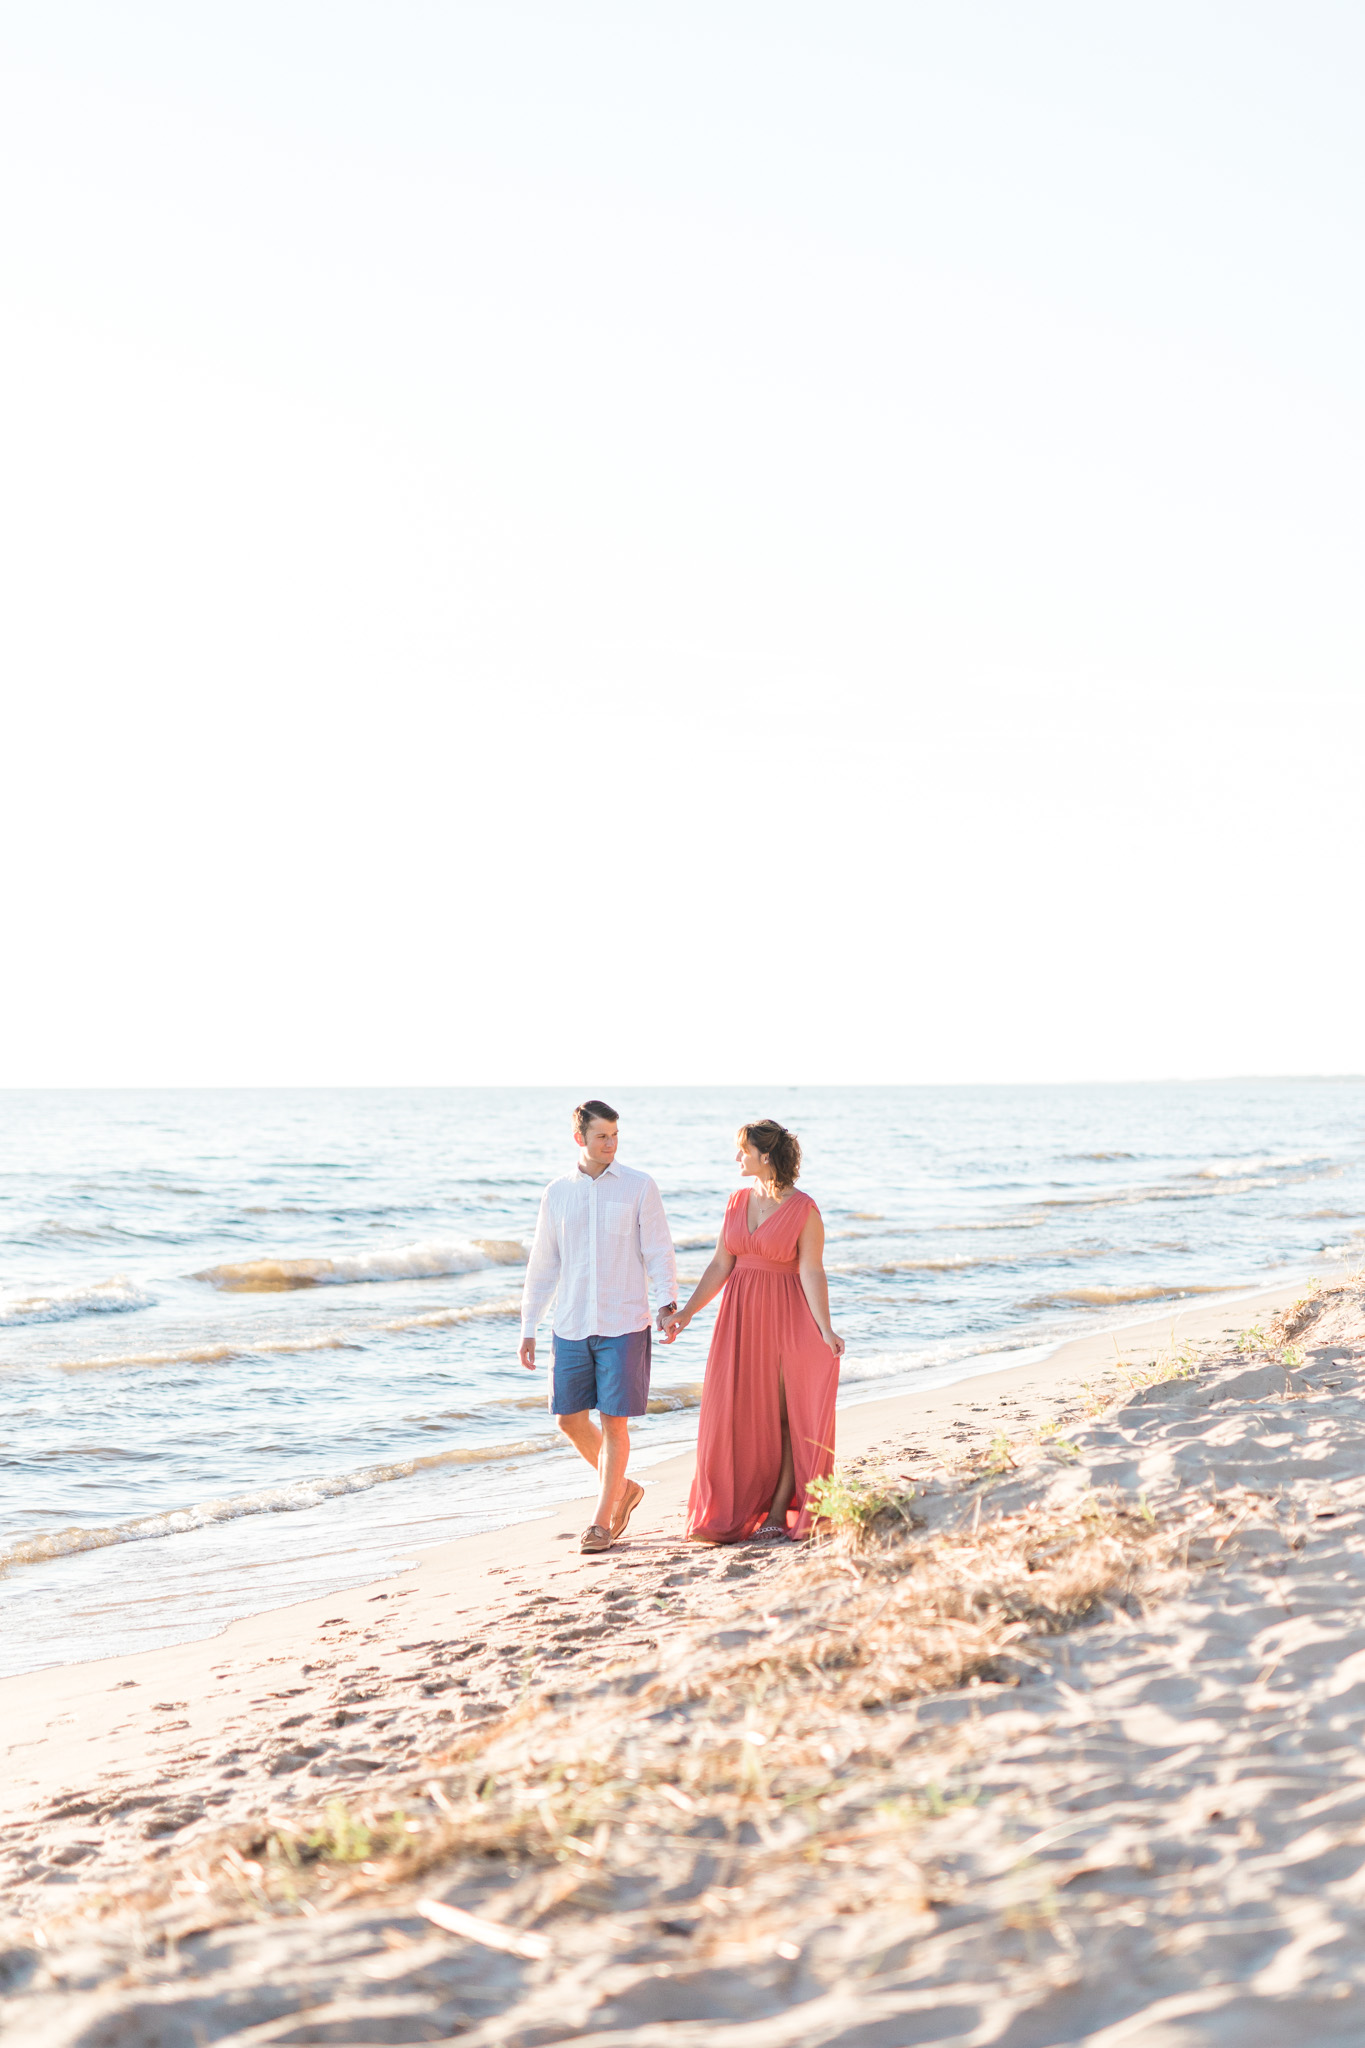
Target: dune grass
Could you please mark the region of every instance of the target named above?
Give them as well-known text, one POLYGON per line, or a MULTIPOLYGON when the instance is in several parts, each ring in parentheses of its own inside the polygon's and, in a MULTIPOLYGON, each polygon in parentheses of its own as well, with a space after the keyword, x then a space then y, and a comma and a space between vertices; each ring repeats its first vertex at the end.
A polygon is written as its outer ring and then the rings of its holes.
POLYGON ((624 1663, 607 1682, 559 1706, 534 1697, 495 1730, 471 1736, 434 1764, 411 1814, 329 1802, 323 1822, 265 1826, 224 1849, 200 1851, 195 1876, 207 1888, 224 1878, 236 1899, 275 1909, 345 1898, 417 1877, 434 1865, 494 1857, 521 1874, 558 1867, 570 1882, 517 1894, 562 1902, 621 1857, 695 1860, 699 1826, 727 1845, 733 1870, 792 1862, 794 1873, 858 1840, 888 1841, 924 1815, 971 1794, 954 1776, 953 1743, 935 1747, 932 1772, 922 1785, 891 1789, 875 1748, 886 1711, 956 1689, 1014 1682, 1029 1659, 1028 1645, 1135 1602, 1176 1553, 1178 1534, 1139 1505, 1087 1495, 1066 1510, 1020 1510, 958 1534, 919 1536, 908 1493, 896 1498, 882 1480, 848 1473, 826 1498, 843 1512, 823 1541, 780 1579, 780 1612, 737 1611, 734 1626, 687 1643, 662 1669, 624 1663))

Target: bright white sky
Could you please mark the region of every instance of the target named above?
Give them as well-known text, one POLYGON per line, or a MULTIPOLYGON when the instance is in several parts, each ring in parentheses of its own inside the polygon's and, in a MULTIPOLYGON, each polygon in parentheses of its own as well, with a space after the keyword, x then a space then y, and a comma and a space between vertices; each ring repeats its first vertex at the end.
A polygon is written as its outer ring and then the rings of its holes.
POLYGON ((1365 745, 1365 15, 1354 0, 583 0, 2 0, 0 327, 5 934, 0 1083, 656 1082, 1002 1080, 1361 1070, 1365 1065, 1360 893, 1365 745))

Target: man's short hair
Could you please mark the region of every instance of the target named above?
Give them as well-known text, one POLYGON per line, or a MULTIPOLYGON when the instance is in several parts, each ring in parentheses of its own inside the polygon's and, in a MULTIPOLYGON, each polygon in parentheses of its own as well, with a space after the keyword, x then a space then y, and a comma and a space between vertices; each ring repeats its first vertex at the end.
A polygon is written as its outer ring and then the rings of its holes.
POLYGON ((580 1141, 584 1139, 589 1124, 594 1120, 619 1122, 618 1112, 608 1104, 598 1099, 589 1099, 576 1107, 573 1114, 575 1132, 580 1141))

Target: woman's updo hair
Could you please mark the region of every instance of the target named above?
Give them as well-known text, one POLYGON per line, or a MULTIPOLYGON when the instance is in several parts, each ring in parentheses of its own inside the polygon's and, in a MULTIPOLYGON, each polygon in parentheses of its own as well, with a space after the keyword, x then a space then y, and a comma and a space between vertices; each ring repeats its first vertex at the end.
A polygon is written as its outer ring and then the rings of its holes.
POLYGON ((799 1177, 801 1162, 801 1148, 796 1135, 771 1118, 742 1124, 738 1133, 739 1141, 769 1158, 777 1184, 792 1187, 799 1177))

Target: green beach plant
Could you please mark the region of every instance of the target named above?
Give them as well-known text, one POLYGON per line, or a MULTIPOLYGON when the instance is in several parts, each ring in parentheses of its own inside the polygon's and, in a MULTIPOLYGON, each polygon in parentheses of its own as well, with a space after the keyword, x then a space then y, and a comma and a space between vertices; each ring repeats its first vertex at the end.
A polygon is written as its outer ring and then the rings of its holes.
POLYGON ((365 1821, 352 1814, 344 1802, 338 1799, 329 1801, 325 1807, 323 1825, 307 1839, 306 1846, 315 1856, 339 1863, 362 1862, 373 1856, 375 1845, 372 1831, 365 1821))
POLYGON ((871 1534, 899 1533, 916 1526, 910 1506, 915 1488, 884 1473, 865 1474, 853 1468, 837 1466, 830 1476, 812 1481, 806 1490, 806 1499, 820 1527, 820 1535, 862 1541, 871 1534))
POLYGON ((1198 1354, 1189 1342, 1177 1347, 1172 1326, 1168 1349, 1154 1357, 1145 1367, 1135 1367, 1120 1359, 1118 1368, 1133 1391, 1141 1391, 1152 1386, 1195 1376, 1199 1368, 1198 1354))

